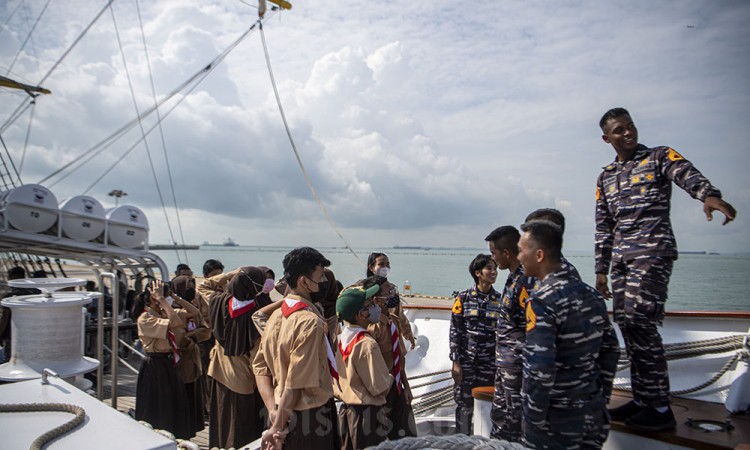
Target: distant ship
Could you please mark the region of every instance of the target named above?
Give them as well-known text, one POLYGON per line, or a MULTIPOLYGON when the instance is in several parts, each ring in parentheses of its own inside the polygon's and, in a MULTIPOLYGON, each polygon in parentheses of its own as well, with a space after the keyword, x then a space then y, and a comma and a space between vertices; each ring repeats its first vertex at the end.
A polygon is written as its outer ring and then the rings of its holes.
POLYGON ((234 247, 238 247, 239 245, 230 237, 229 237, 221 244, 212 244, 205 240, 202 246, 217 246, 234 247))

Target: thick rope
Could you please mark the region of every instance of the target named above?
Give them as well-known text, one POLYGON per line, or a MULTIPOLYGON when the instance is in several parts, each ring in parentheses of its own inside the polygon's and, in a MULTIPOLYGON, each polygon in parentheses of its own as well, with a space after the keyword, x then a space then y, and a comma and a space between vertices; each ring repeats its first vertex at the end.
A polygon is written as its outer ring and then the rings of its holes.
POLYGON ((371 449, 384 450, 406 450, 429 449, 474 450, 514 449, 521 450, 526 448, 520 444, 507 442, 503 440, 491 439, 480 436, 469 436, 460 434, 445 436, 432 436, 410 437, 389 441, 385 441, 371 449))
POLYGON ((27 404, 0 404, 0 413, 27 412, 66 412, 76 415, 73 419, 43 434, 34 440, 30 446, 30 450, 39 450, 50 441, 71 431, 80 425, 83 421, 86 415, 84 409, 75 405, 59 403, 31 403, 27 404))

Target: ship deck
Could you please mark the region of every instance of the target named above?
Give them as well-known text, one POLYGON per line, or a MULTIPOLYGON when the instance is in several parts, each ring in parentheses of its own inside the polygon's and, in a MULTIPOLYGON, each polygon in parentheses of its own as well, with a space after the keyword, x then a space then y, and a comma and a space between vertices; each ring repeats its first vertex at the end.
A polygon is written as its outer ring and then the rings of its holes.
MULTIPOLYGON (((750 449, 750 414, 731 415, 725 408, 723 404, 673 397, 671 405, 677 424, 676 429, 655 433, 642 433, 628 428, 621 422, 612 422, 612 431, 641 437, 683 447, 698 449, 750 449), (719 430, 709 432, 689 426, 691 420, 696 421, 700 420, 713 421, 723 424, 728 423, 732 425, 733 429, 727 431, 719 430)), ((630 392, 621 390, 614 390, 609 407, 613 408, 623 405, 632 399, 630 392)))

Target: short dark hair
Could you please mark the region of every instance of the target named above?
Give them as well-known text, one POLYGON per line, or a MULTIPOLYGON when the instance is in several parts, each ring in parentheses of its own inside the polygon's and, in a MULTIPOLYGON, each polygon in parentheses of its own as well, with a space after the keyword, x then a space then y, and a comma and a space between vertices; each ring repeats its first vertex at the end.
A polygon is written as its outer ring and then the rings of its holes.
POLYGON ((551 208, 542 208, 536 210, 528 215, 525 220, 525 222, 528 222, 536 220, 546 220, 554 223, 560 227, 563 234, 565 230, 565 217, 559 210, 551 208))
POLYGON ((624 108, 620 107, 616 107, 609 110, 604 114, 600 120, 599 125, 602 130, 609 120, 625 115, 630 116, 630 113, 624 108))
POLYGON ((179 263, 181 264, 178 264, 175 270, 175 274, 180 274, 178 273, 182 270, 185 270, 192 271, 188 265, 184 263, 179 263))
POLYGON ((469 265, 469 272, 473 279, 475 283, 478 283, 478 278, 475 273, 477 271, 481 271, 485 267, 491 262, 494 264, 494 262, 491 255, 485 254, 478 254, 471 262, 469 265))
POLYGON ((550 221, 544 220, 534 220, 521 225, 521 231, 529 233, 530 237, 545 254, 549 259, 555 262, 559 262, 562 256, 562 249, 563 237, 561 228, 556 224, 550 221))
POLYGON ((8 279, 19 279, 26 278, 26 272, 24 268, 19 266, 15 266, 10 269, 7 271, 8 279))
POLYGON ((209 259, 204 262, 203 268, 203 277, 207 277, 209 273, 213 272, 214 270, 218 270, 223 271, 224 267, 222 263, 218 260, 213 259, 209 259))
POLYGON ((518 251, 517 245, 520 238, 520 233, 515 227, 508 225, 495 228, 490 234, 485 237, 485 241, 494 243, 495 247, 499 250, 508 250, 511 254, 516 255, 518 251))
POLYGON ((368 257, 366 275, 368 277, 373 276, 374 274, 370 269, 370 265, 371 267, 375 263, 377 258, 382 256, 386 256, 387 258, 387 254, 380 252, 372 252, 368 257))
POLYGON ((300 276, 310 276, 318 266, 329 267, 331 263, 316 249, 309 247, 300 247, 289 252, 284 258, 282 263, 285 277, 289 286, 294 290, 297 286, 297 281, 300 276))

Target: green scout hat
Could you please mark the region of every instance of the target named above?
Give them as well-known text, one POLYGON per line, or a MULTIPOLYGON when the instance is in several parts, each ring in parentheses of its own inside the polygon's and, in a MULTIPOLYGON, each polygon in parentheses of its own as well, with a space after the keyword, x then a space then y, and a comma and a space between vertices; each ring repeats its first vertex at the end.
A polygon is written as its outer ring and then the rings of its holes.
POLYGON ((336 312, 338 317, 349 322, 353 322, 356 315, 363 307, 367 299, 379 292, 381 286, 377 284, 365 290, 362 286, 355 286, 349 287, 341 292, 336 302, 336 312))

